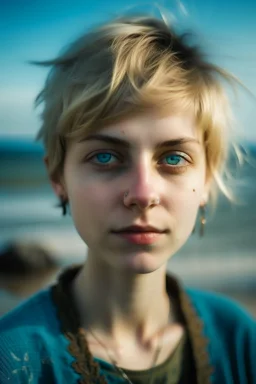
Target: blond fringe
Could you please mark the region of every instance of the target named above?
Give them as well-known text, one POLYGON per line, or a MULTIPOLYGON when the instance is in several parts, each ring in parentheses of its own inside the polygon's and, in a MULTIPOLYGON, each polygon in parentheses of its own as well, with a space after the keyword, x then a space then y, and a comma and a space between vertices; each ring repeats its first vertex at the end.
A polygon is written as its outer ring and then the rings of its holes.
MULTIPOLYGON (((204 139, 208 172, 213 179, 211 194, 212 202, 216 196, 216 187, 230 200, 234 200, 232 193, 225 181, 228 157, 232 144, 229 135, 233 119, 228 99, 223 84, 224 80, 234 91, 240 82, 234 75, 215 65, 207 62, 198 48, 185 41, 185 36, 178 36, 172 28, 162 21, 154 18, 136 16, 112 21, 75 41, 66 51, 53 61, 41 63, 52 67, 44 88, 37 98, 36 104, 44 104, 41 128, 36 139, 43 140, 49 160, 49 167, 51 176, 61 175, 68 140, 79 140, 90 132, 122 119, 154 108, 165 114, 193 111, 204 139)), ((243 152, 236 149, 241 158, 243 152)))

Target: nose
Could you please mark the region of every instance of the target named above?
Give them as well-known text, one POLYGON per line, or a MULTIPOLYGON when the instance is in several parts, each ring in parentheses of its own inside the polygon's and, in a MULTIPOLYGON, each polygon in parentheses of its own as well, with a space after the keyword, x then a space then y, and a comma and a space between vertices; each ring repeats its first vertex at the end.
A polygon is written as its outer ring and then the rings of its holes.
POLYGON ((157 205, 159 205, 160 201, 159 186, 159 181, 156 176, 156 170, 151 167, 146 161, 145 161, 135 167, 131 172, 129 176, 129 181, 126 185, 126 189, 124 193, 124 205, 128 208, 132 208, 137 207, 140 211, 146 210, 157 205))

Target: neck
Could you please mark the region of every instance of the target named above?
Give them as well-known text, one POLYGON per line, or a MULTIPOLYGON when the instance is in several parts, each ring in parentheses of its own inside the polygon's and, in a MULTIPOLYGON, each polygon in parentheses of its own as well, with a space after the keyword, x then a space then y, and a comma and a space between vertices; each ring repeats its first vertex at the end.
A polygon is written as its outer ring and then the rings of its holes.
POLYGON ((164 326, 166 326, 170 312, 170 301, 166 291, 166 265, 151 273, 143 274, 132 274, 125 271, 118 271, 105 264, 101 266, 96 257, 92 257, 89 253, 86 263, 74 282, 73 291, 82 327, 86 329, 92 329, 99 334, 107 336, 116 341, 140 339, 145 341, 149 339, 164 326))

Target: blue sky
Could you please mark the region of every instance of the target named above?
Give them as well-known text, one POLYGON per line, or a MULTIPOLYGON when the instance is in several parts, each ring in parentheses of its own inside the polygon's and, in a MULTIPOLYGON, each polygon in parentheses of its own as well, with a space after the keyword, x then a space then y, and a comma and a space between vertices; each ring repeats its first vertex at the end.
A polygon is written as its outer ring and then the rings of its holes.
MULTIPOLYGON (((33 110, 33 100, 41 88, 46 76, 46 70, 26 63, 30 60, 44 60, 54 57, 61 48, 93 24, 125 11, 129 8, 140 11, 155 10, 153 1, 140 1, 114 0, 110 1, 98 0, 65 0, 59 1, 51 0, 0 0, 0 10, 1 16, 0 33, 4 38, 1 42, 0 61, 1 65, 0 78, 1 89, 0 98, 0 137, 34 137, 39 127, 38 113, 33 110)), ((184 0, 181 4, 179 0, 168 1, 164 0, 157 3, 175 16, 177 25, 182 29, 192 28, 199 33, 205 46, 216 62, 236 74, 250 89, 256 95, 256 25, 255 21, 256 9, 256 1, 250 0, 184 0)), ((256 101, 242 93, 235 108, 239 122, 237 128, 245 139, 256 141, 256 101)))

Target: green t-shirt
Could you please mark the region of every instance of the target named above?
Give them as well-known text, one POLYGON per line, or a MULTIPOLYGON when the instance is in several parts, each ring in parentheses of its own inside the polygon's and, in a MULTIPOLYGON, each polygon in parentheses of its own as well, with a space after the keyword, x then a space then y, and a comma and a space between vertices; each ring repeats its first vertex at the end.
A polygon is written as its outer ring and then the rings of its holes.
MULTIPOLYGON (((167 359, 161 364, 146 370, 136 370, 136 371, 124 369, 123 370, 133 384, 169 384, 192 383, 191 379, 193 375, 192 355, 190 353, 190 349, 189 340, 185 334, 175 349, 167 359), (184 378, 189 377, 189 381, 184 378)), ((101 369, 101 374, 107 379, 108 383, 115 384, 128 383, 117 370, 114 366, 101 360, 95 359, 99 362, 101 369)))

